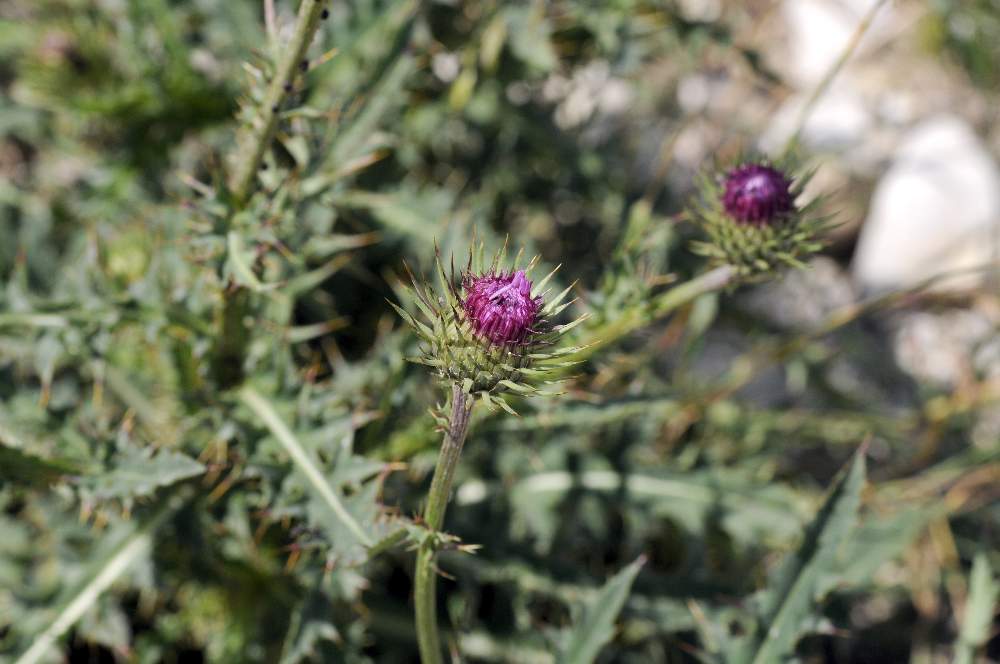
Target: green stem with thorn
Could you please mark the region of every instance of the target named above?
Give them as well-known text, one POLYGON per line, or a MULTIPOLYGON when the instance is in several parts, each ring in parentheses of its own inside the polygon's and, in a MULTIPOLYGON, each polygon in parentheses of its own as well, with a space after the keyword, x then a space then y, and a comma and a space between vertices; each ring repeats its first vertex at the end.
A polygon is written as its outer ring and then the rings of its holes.
MULTIPOLYGON (((305 54, 315 35, 323 16, 325 0, 303 0, 300 5, 294 34, 279 62, 252 122, 237 138, 237 149, 232 162, 233 169, 228 181, 233 207, 229 219, 244 208, 254 189, 256 174, 276 131, 280 108, 292 86, 297 72, 307 66, 305 54)), ((213 371, 217 383, 224 388, 234 387, 243 381, 242 367, 251 334, 245 320, 250 309, 250 294, 243 287, 235 286, 230 292, 224 294, 223 306, 219 316, 219 330, 213 351, 213 371)))
POLYGON ((431 532, 421 544, 418 551, 415 570, 414 592, 417 636, 422 664, 442 664, 441 643, 437 622, 436 605, 436 570, 435 566, 436 542, 434 534, 442 527, 455 473, 467 432, 473 403, 459 384, 453 384, 451 400, 451 414, 436 466, 424 514, 424 521, 431 532))
POLYGON ((241 208, 252 192, 255 176, 267 148, 274 136, 280 107, 291 87, 297 72, 303 67, 305 53, 313 39, 321 21, 325 2, 321 0, 303 0, 300 6, 295 32, 283 56, 279 62, 253 122, 238 139, 238 147, 233 164, 234 168, 229 181, 230 190, 236 205, 241 208))

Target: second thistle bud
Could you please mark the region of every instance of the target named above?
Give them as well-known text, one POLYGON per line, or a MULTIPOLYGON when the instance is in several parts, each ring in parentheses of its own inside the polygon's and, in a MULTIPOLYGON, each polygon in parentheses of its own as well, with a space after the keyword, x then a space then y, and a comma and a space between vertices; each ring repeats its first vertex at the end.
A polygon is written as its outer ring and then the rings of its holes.
POLYGON ((460 275, 446 273, 438 255, 437 269, 443 292, 437 293, 411 276, 416 304, 423 316, 415 316, 393 305, 416 332, 423 343, 422 354, 413 360, 433 368, 442 379, 460 385, 467 394, 477 394, 486 401, 510 409, 499 393, 510 391, 524 395, 541 394, 537 384, 547 381, 549 371, 570 364, 565 358, 579 349, 555 347, 559 338, 582 319, 563 325, 555 324, 555 318, 571 303, 563 302, 571 288, 549 298, 545 286, 554 275, 555 269, 535 285, 527 276, 537 261, 533 260, 523 267, 503 268, 505 252, 502 248, 488 267, 483 267, 481 255, 476 261, 473 254, 460 275))
POLYGON ((790 190, 792 182, 782 172, 768 165, 750 163, 742 165, 730 171, 725 177, 722 198, 723 207, 728 215, 737 222, 756 225, 768 225, 780 221, 782 217, 794 211, 794 201, 790 190))
POLYGON ((743 278, 762 278, 782 267, 803 267, 802 259, 822 248, 818 238, 828 226, 828 220, 814 215, 818 200, 800 208, 796 203, 810 176, 792 176, 789 168, 759 160, 743 161, 719 175, 705 175, 700 182, 700 196, 690 211, 707 233, 709 240, 695 244, 696 251, 709 257, 714 263, 732 265, 743 278))

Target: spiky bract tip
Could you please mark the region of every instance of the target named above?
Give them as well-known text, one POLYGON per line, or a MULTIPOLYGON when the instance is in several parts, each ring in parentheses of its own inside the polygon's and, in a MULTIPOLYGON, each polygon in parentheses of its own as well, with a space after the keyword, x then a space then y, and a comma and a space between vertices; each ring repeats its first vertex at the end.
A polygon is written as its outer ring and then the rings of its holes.
POLYGON ((699 191, 689 211, 692 217, 706 232, 708 240, 694 243, 694 251, 708 257, 715 265, 728 264, 735 268, 744 280, 759 280, 771 276, 783 267, 804 267, 803 260, 823 248, 822 235, 830 226, 829 219, 815 213, 822 200, 817 198, 803 206, 796 204, 812 174, 796 168, 791 157, 775 163, 762 159, 743 159, 730 167, 703 174, 699 182, 699 191))
POLYGON ((500 394, 511 391, 526 396, 555 393, 543 389, 556 383, 554 370, 573 364, 568 358, 580 348, 558 346, 559 339, 583 319, 559 325, 556 318, 573 302, 565 300, 572 286, 550 296, 548 286, 559 267, 534 284, 529 275, 538 262, 537 256, 521 266, 522 251, 507 265, 506 244, 486 264, 483 245, 479 244, 471 251, 465 267, 456 274, 453 260, 447 272, 438 251, 435 265, 441 288, 437 290, 410 274, 414 303, 420 314, 414 315, 395 305, 396 310, 414 330, 422 342, 421 355, 413 360, 431 367, 442 380, 461 385, 466 393, 479 396, 487 403, 511 410, 500 394))

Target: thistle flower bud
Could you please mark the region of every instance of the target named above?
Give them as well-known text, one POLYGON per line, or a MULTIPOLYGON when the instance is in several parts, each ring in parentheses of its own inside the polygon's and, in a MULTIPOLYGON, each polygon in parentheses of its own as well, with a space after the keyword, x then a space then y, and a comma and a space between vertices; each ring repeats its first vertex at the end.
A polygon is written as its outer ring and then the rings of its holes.
POLYGON ((738 222, 761 225, 766 225, 779 220, 794 209, 794 203, 790 192, 791 182, 781 171, 767 165, 751 163, 742 165, 730 171, 725 178, 722 200, 723 206, 727 214, 738 222))
POLYGON ((804 267, 802 259, 820 250, 823 244, 817 239, 829 226, 828 219, 815 216, 815 208, 821 202, 818 198, 802 208, 795 204, 812 173, 792 177, 793 170, 784 164, 771 164, 761 160, 748 160, 723 171, 724 176, 704 175, 699 184, 699 195, 690 210, 691 215, 706 231, 709 240, 695 243, 694 251, 709 257, 713 263, 732 265, 744 279, 764 278, 781 267, 804 267))
POLYGON ((535 285, 527 276, 538 261, 534 258, 524 267, 503 268, 505 248, 495 255, 490 265, 484 268, 480 246, 477 259, 471 254, 467 265, 458 278, 453 265, 447 275, 438 254, 437 269, 443 292, 435 294, 429 286, 410 275, 415 303, 422 316, 418 317, 393 304, 394 308, 415 331, 423 344, 421 356, 412 360, 432 367, 442 380, 460 385, 467 394, 477 394, 486 402, 511 410, 500 394, 509 390, 524 395, 547 394, 538 388, 538 383, 553 383, 548 372, 572 364, 565 359, 580 348, 555 348, 559 338, 580 322, 581 318, 563 326, 553 321, 572 302, 563 302, 571 287, 550 298, 545 287, 555 273, 555 269, 535 285))
POLYGON ((531 284, 523 271, 508 274, 490 274, 478 275, 466 274, 463 278, 463 287, 466 295, 462 305, 474 331, 494 344, 519 343, 530 335, 542 302, 541 297, 531 297, 531 284))

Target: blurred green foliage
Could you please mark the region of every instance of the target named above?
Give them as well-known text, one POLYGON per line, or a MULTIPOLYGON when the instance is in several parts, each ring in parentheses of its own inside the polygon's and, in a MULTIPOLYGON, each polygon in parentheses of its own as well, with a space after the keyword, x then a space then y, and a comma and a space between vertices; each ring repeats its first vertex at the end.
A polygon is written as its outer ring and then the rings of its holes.
MULTIPOLYGON (((477 410, 446 527, 458 540, 441 558, 442 624, 469 661, 541 662, 836 661, 896 661, 959 652, 997 654, 993 593, 974 584, 962 628, 955 618, 974 556, 976 580, 997 569, 997 444, 973 444, 969 427, 985 402, 929 391, 868 350, 885 342, 877 321, 888 300, 809 335, 765 321, 744 308, 743 291, 704 295, 664 321, 663 295, 704 268, 687 248, 696 231, 677 217, 687 192, 648 152, 685 122, 675 100, 679 77, 703 67, 736 70, 778 93, 782 84, 739 35, 760 18, 755 3, 728 3, 717 22, 689 21, 678 6, 639 1, 546 3, 359 1, 333 4, 291 92, 250 202, 236 214, 223 186, 239 123, 249 123, 294 19, 293 3, 277 2, 272 26, 260 2, 196 0, 9 0, 0 6, 0 553, 0 654, 58 661, 61 653, 96 662, 411 662, 416 656, 410 601, 413 545, 423 534, 417 515, 440 439, 427 410, 444 398, 423 368, 405 362, 417 345, 385 300, 398 301, 403 261, 426 273, 435 247, 462 256, 474 232, 494 247, 507 235, 579 286, 575 314, 590 314, 574 342, 598 342, 561 398, 517 402, 518 419, 477 410), (236 366, 218 363, 233 335, 245 335, 236 366), (241 317, 225 320, 223 303, 235 297, 241 317), (866 441, 871 471, 867 481, 859 445, 866 441)), ((995 76, 995 41, 979 37, 963 60, 980 81, 995 76)), ((734 120, 724 131, 744 138, 754 130, 734 120)), ((963 2, 940 11, 975 11, 963 2)))
POLYGON ((931 48, 949 52, 966 71, 975 83, 989 90, 996 90, 1000 82, 1000 3, 995 0, 932 0, 930 4, 932 11, 928 16, 924 27, 925 39, 931 48))

